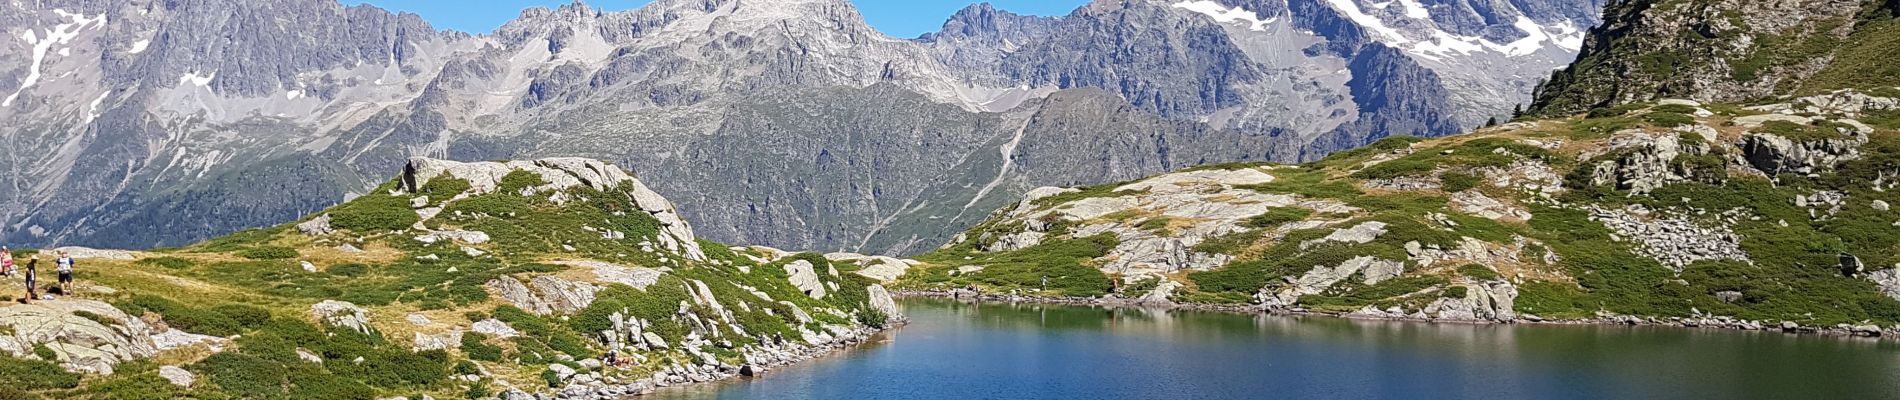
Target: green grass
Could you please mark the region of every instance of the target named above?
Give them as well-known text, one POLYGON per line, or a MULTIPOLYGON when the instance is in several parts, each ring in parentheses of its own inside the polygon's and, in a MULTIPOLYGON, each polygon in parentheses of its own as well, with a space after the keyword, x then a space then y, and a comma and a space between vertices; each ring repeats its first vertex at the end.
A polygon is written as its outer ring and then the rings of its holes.
POLYGON ((242 250, 237 253, 240 257, 255 260, 274 260, 291 259, 299 257, 299 252, 293 248, 270 246, 262 246, 242 250))
POLYGON ((1643 118, 1645 121, 1660 127, 1671 128, 1681 126, 1695 125, 1697 121, 1693 116, 1682 113, 1657 111, 1645 114, 1643 118))
POLYGON ((141 265, 162 267, 168 269, 176 270, 188 268, 192 266, 192 262, 184 259, 173 257, 153 257, 138 260, 137 264, 141 265))
POLYGON ((1265 184, 1236 186, 1239 188, 1266 193, 1287 193, 1312 198, 1351 199, 1363 195, 1362 190, 1347 180, 1330 178, 1324 170, 1304 167, 1297 169, 1279 169, 1270 173, 1276 177, 1275 181, 1265 184))
POLYGON ((1365 285, 1356 280, 1349 280, 1324 294, 1301 296, 1298 303, 1318 309, 1343 312, 1356 310, 1371 305, 1384 307, 1398 304, 1395 298, 1446 285, 1449 283, 1445 278, 1436 276, 1408 276, 1386 280, 1374 285, 1365 285))
POLYGON ((52 389, 69 389, 79 386, 81 375, 67 371, 51 362, 43 360, 16 358, 0 354, 0 387, 26 391, 34 391, 52 389))
POLYGON ((1812 125, 1803 125, 1785 121, 1768 121, 1761 126, 1760 132, 1772 134, 1798 142, 1807 142, 1832 139, 1842 139, 1847 137, 1840 130, 1844 125, 1828 122, 1819 121, 1812 125))
POLYGON ((1091 260, 1105 255, 1120 242, 1111 235, 1105 234, 1091 237, 1071 239, 1050 239, 1041 244, 1013 252, 997 253, 969 253, 953 251, 942 251, 929 254, 919 258, 943 266, 933 273, 936 279, 926 279, 925 283, 944 285, 959 285, 978 284, 1000 290, 1045 290, 1045 294, 1091 297, 1106 294, 1113 288, 1110 278, 1091 265, 1091 260), (983 265, 986 269, 975 273, 951 277, 942 271, 962 265, 983 265), (1044 277, 1048 277, 1048 288, 1044 288, 1041 283, 1044 277))
POLYGON ((410 203, 407 198, 388 195, 386 191, 379 190, 329 210, 332 219, 330 224, 335 228, 364 233, 404 230, 419 221, 419 215, 410 208, 410 203))
POLYGON ((1446 193, 1456 193, 1476 188, 1483 184, 1483 179, 1473 174, 1458 172, 1448 172, 1440 175, 1441 187, 1446 193))
POLYGON ((1491 268, 1480 264, 1467 264, 1459 267, 1457 270, 1460 275, 1474 279, 1484 281, 1496 280, 1500 278, 1499 274, 1491 268))

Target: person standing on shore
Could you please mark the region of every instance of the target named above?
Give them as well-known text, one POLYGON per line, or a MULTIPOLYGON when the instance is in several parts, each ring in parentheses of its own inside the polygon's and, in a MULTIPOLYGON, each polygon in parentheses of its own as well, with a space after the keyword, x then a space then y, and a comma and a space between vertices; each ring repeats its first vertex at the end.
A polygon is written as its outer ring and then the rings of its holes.
POLYGON ((67 251, 62 250, 58 253, 60 257, 56 260, 57 284, 62 295, 71 295, 73 291, 71 287, 73 270, 75 265, 75 260, 69 255, 67 251))
POLYGON ((0 246, 0 276, 12 277, 13 273, 15 261, 10 248, 4 246, 0 246))
POLYGON ((38 255, 33 255, 28 261, 24 272, 26 291, 26 297, 21 299, 21 303, 29 303, 34 300, 37 300, 38 295, 35 286, 36 284, 38 255))

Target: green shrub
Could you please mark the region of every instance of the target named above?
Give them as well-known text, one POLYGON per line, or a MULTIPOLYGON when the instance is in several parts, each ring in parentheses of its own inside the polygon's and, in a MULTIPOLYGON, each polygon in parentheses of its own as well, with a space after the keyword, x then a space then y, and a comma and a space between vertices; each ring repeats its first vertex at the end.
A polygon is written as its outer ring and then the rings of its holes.
POLYGON ((419 215, 410 208, 410 201, 406 198, 389 195, 380 190, 371 194, 363 196, 330 210, 332 227, 364 233, 386 231, 404 230, 419 221, 419 215))
POLYGON ((1391 279, 1368 286, 1351 281, 1338 288, 1332 289, 1326 294, 1302 296, 1298 302, 1318 308, 1340 310, 1355 309, 1370 305, 1381 305, 1386 300, 1422 291, 1432 287, 1446 285, 1448 280, 1437 276, 1410 276, 1391 279))
MULTIPOLYGON (((56 389, 69 389, 79 386, 81 375, 66 371, 52 361, 16 358, 0 353, 0 387, 25 391, 56 389)), ((35 354, 39 353, 42 346, 35 346, 35 354)))
POLYGON ((1313 211, 1305 208, 1295 207, 1281 207, 1272 209, 1265 213, 1249 218, 1244 222, 1245 226, 1258 229, 1273 228, 1288 223, 1302 221, 1312 216, 1313 211))
POLYGON ((1690 125, 1695 125, 1696 119, 1692 116, 1683 114, 1667 112, 1653 112, 1648 114, 1644 115, 1644 120, 1661 127, 1672 127, 1690 125))
MULTIPOLYGON (((451 372, 456 375, 474 375, 482 373, 479 366, 468 360, 463 360, 456 363, 451 372)), ((498 352, 496 356, 500 356, 498 352)))
POLYGON ((360 277, 366 275, 369 270, 369 266, 362 264, 351 263, 347 264, 341 264, 332 266, 325 269, 326 273, 333 275, 345 277, 360 277))
POLYGON ((541 373, 541 377, 550 388, 560 387, 563 382, 557 372, 551 368, 545 370, 541 373))
POLYGON ((1440 294, 1439 298, 1456 299, 1464 299, 1468 294, 1468 289, 1464 286, 1452 286, 1444 289, 1440 294))
POLYGON ((284 397, 288 383, 288 372, 282 364, 238 352, 223 352, 214 354, 195 364, 193 368, 209 381, 228 393, 240 398, 255 399, 272 399, 284 397))
POLYGON ((547 183, 539 174, 523 170, 515 170, 504 176, 499 182, 496 191, 499 193, 510 194, 514 194, 528 188, 546 185, 547 183))
POLYGON ((137 295, 119 304, 114 304, 129 314, 137 315, 149 312, 159 314, 169 326, 189 332, 207 335, 225 337, 240 333, 244 325, 231 317, 221 313, 202 310, 187 306, 165 298, 151 295, 137 295))
POLYGON ((122 323, 122 321, 118 321, 89 311, 79 310, 72 313, 73 315, 90 320, 109 327, 117 325, 122 323))
POLYGON ((1468 173, 1452 172, 1448 172, 1440 175, 1443 191, 1450 193, 1456 193, 1461 192, 1475 188, 1483 183, 1482 178, 1468 173))
POLYGON ((857 322, 865 326, 878 329, 885 328, 889 318, 887 314, 877 309, 868 307, 859 311, 856 315, 857 322))
POLYGON ((1660 113, 1687 114, 1694 114, 1699 111, 1697 107, 1680 104, 1663 104, 1651 108, 1651 112, 1660 113))
POLYGON ((238 252, 238 255, 245 258, 255 260, 276 260, 297 258, 301 255, 294 249, 285 247, 267 246, 261 246, 242 250, 238 252))
POLYGON ((1473 279, 1486 281, 1499 279, 1499 274, 1491 268, 1480 264, 1466 264, 1458 268, 1458 272, 1462 275, 1473 279))
POLYGON ((417 193, 429 196, 431 204, 439 204, 470 189, 471 185, 467 180, 455 178, 444 172, 441 176, 435 177, 418 189, 417 193))
POLYGON ((259 327, 270 321, 272 317, 271 313, 264 308, 242 304, 232 303, 227 303, 213 307, 211 311, 228 317, 242 327, 251 328, 259 327))
POLYGON ((58 361, 58 353, 45 345, 43 342, 39 344, 35 344, 32 349, 34 355, 45 361, 58 361))
POLYGON ((503 351, 502 347, 485 344, 488 337, 484 334, 473 332, 464 333, 461 342, 460 348, 466 355, 470 359, 481 361, 497 362, 501 360, 503 351))

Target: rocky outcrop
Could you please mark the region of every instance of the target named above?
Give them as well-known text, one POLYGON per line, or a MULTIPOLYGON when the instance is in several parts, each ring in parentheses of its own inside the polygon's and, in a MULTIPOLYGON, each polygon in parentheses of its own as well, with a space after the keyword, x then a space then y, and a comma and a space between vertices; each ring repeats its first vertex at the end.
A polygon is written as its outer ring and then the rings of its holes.
POLYGON ((369 325, 368 317, 366 311, 352 303, 334 300, 326 300, 311 306, 311 312, 313 316, 327 326, 349 330, 365 334, 370 334, 373 328, 369 325))
POLYGON ((824 284, 820 280, 813 264, 804 260, 798 260, 782 266, 789 279, 790 283, 809 296, 815 299, 823 299, 827 292, 824 284))
POLYGON ((871 308, 877 310, 885 315, 888 322, 902 320, 904 317, 890 293, 881 285, 871 285, 866 288, 869 295, 869 304, 871 308))
POLYGON ((526 285, 519 280, 511 276, 502 276, 488 282, 484 285, 498 295, 509 304, 528 312, 540 315, 545 315, 552 312, 552 308, 548 305, 526 285))
POLYGON ((1317 266, 1297 278, 1289 277, 1287 284, 1282 287, 1269 286, 1255 297, 1261 305, 1271 308, 1284 308, 1293 306, 1301 296, 1322 293, 1337 284, 1357 275, 1364 275, 1364 283, 1371 285, 1393 277, 1403 272, 1404 262, 1388 260, 1370 256, 1361 256, 1346 261, 1337 266, 1317 266))
POLYGON ((1592 213, 1592 219, 1602 223, 1621 237, 1634 241, 1640 253, 1678 271, 1697 261, 1710 260, 1729 260, 1753 263, 1740 246, 1741 238, 1729 229, 1721 227, 1705 227, 1687 218, 1675 217, 1653 211, 1639 205, 1633 205, 1621 210, 1597 210, 1592 213))
POLYGON ((417 157, 410 159, 401 176, 403 190, 414 194, 431 180, 441 176, 451 177, 469 182, 470 188, 459 196, 469 196, 491 193, 498 189, 503 178, 516 171, 525 171, 538 175, 544 183, 540 186, 521 189, 528 194, 551 191, 565 191, 579 186, 602 192, 624 194, 632 204, 659 221, 661 232, 656 239, 666 250, 677 252, 690 260, 707 260, 690 226, 682 219, 672 203, 620 168, 601 161, 581 158, 550 158, 532 161, 490 162, 468 163, 417 157))
POLYGON ((332 217, 328 214, 324 214, 307 221, 297 224, 295 227, 298 231, 306 235, 313 236, 322 236, 331 234, 335 232, 331 224, 332 217))
POLYGON ((1875 283, 1883 295, 1896 300, 1900 300, 1900 265, 1896 265, 1894 269, 1880 270, 1866 275, 1867 278, 1875 283))
POLYGON ((56 300, 0 306, 0 338, 0 351, 15 357, 37 357, 34 353, 35 345, 42 345, 57 354, 56 362, 69 370, 111 375, 115 366, 123 362, 155 356, 161 349, 152 338, 152 328, 139 318, 132 317, 105 303, 91 300, 56 300))
POLYGON ((599 288, 591 284, 572 281, 553 276, 544 275, 534 277, 531 281, 531 285, 538 289, 542 298, 552 312, 562 314, 569 314, 578 312, 592 304, 599 288))
POLYGON ((161 366, 158 373, 164 379, 176 386, 183 387, 190 387, 195 381, 196 378, 194 373, 179 367, 166 365, 168 366, 161 366))
POLYGON ((51 253, 47 253, 55 256, 60 252, 64 252, 75 259, 99 259, 108 260, 129 261, 137 259, 130 251, 105 249, 96 249, 84 247, 68 246, 53 249, 51 253))
POLYGON ((1744 136, 1739 146, 1750 165, 1770 176, 1786 173, 1808 174, 1831 169, 1840 163, 1859 158, 1859 147, 1867 142, 1865 136, 1857 136, 1828 139, 1796 141, 1782 136, 1765 133, 1752 133, 1744 136))
POLYGON ((1454 299, 1442 298, 1427 306, 1421 312, 1425 315, 1437 320, 1492 322, 1510 322, 1518 318, 1515 308, 1515 300, 1519 294, 1515 285, 1502 281, 1472 284, 1464 286, 1466 294, 1464 298, 1454 299))
POLYGON ((905 260, 892 257, 878 256, 869 256, 852 253, 829 253, 824 256, 831 261, 855 264, 860 267, 856 274, 875 279, 881 282, 893 282, 905 275, 918 262, 911 260, 905 260))

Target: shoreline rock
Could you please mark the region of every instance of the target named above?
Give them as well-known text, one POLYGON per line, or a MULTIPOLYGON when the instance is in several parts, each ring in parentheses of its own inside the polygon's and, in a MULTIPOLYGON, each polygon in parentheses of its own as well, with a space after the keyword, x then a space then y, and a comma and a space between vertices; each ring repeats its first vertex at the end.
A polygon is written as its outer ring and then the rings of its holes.
POLYGON ((1298 308, 1273 308, 1256 305, 1239 305, 1184 303, 1160 303, 1142 302, 1137 299, 1073 297, 1048 297, 1007 294, 982 293, 965 289, 949 290, 896 290, 891 293, 895 298, 932 298, 995 303, 1022 303, 1050 305, 1197 311, 1263 315, 1328 317, 1351 319, 1431 323, 1561 325, 1616 325, 1722 329, 1748 331, 1779 331, 1783 333, 1877 338, 1881 340, 1900 339, 1900 325, 1889 327, 1859 324, 1839 324, 1828 326, 1809 326, 1790 321, 1773 322, 1743 320, 1725 316, 1700 315, 1695 317, 1640 317, 1605 313, 1593 318, 1554 320, 1528 314, 1519 314, 1513 320, 1441 318, 1422 317, 1417 314, 1360 311, 1340 313, 1316 311, 1298 308))

